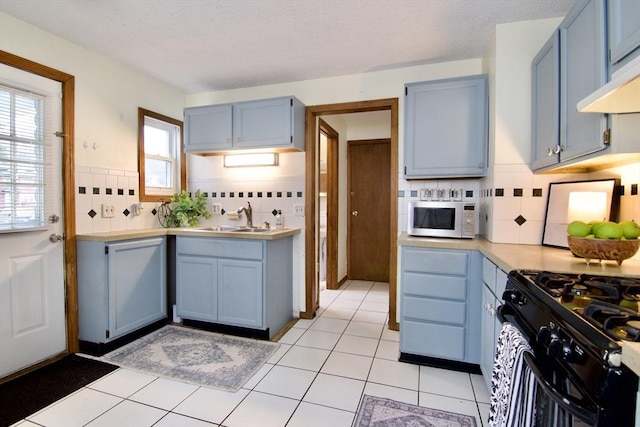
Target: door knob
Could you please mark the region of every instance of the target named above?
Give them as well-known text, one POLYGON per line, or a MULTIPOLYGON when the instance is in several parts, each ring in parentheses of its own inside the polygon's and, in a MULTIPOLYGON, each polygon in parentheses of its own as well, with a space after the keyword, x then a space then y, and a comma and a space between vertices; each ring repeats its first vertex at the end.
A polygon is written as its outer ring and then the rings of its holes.
POLYGON ((356 210, 355 209, 352 213, 353 216, 357 216, 358 215, 358 211, 356 210))
POLYGON ((60 241, 64 240, 64 237, 61 235, 54 233, 49 236, 49 241, 52 243, 56 243, 60 241))

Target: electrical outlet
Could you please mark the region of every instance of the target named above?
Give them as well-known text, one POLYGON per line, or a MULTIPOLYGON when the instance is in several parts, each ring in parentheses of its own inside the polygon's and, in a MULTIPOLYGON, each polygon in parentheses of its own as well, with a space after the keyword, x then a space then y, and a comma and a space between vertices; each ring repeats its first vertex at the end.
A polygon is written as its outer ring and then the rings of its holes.
POLYGON ((304 205, 297 204, 299 205, 294 205, 294 214, 295 216, 304 217, 304 205))
POLYGON ((101 206, 101 214, 102 218, 114 218, 115 216, 115 210, 113 205, 109 205, 103 204, 101 206))
POLYGON ((221 215, 221 209, 222 211, 221 204, 212 204, 212 214, 217 215, 221 215))

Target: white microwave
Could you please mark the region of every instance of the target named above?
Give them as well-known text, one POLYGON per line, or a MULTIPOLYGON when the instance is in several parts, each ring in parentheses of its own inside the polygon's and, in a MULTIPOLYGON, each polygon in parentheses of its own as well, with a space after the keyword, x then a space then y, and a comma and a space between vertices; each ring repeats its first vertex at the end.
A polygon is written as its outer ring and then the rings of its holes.
POLYGON ((409 203, 408 220, 408 226, 407 231, 409 235, 431 237, 462 238, 474 238, 475 234, 475 220, 476 216, 475 207, 475 203, 448 201, 439 202, 433 201, 413 201, 409 203))

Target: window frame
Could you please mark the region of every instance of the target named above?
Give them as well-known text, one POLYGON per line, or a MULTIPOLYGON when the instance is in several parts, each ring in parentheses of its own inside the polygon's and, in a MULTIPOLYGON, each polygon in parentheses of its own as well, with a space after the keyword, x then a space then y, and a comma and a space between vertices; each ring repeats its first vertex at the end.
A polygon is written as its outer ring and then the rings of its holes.
POLYGON ((179 162, 176 172, 179 176, 178 181, 179 188, 176 189, 176 194, 186 188, 186 156, 183 149, 183 143, 184 133, 183 122, 161 114, 139 107, 138 110, 138 161, 139 183, 139 198, 141 202, 149 202, 168 201, 173 194, 148 194, 147 189, 145 175, 145 163, 146 157, 144 147, 144 137, 145 117, 147 117, 179 127, 179 141, 176 148, 176 158, 179 162))

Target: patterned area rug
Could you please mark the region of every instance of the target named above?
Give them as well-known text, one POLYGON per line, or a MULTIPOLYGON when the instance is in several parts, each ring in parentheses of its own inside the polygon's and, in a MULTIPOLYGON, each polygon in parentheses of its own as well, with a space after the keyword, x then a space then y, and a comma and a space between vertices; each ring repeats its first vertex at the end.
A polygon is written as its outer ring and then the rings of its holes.
POLYGON ((225 335, 204 331, 169 325, 142 338, 103 356, 103 360, 123 367, 155 375, 232 392, 237 391, 269 359, 279 346, 279 344, 267 341, 261 341, 225 335))
POLYGON ((476 427, 475 417, 471 416, 412 405, 388 399, 364 395, 361 403, 354 423, 354 427, 476 427))

